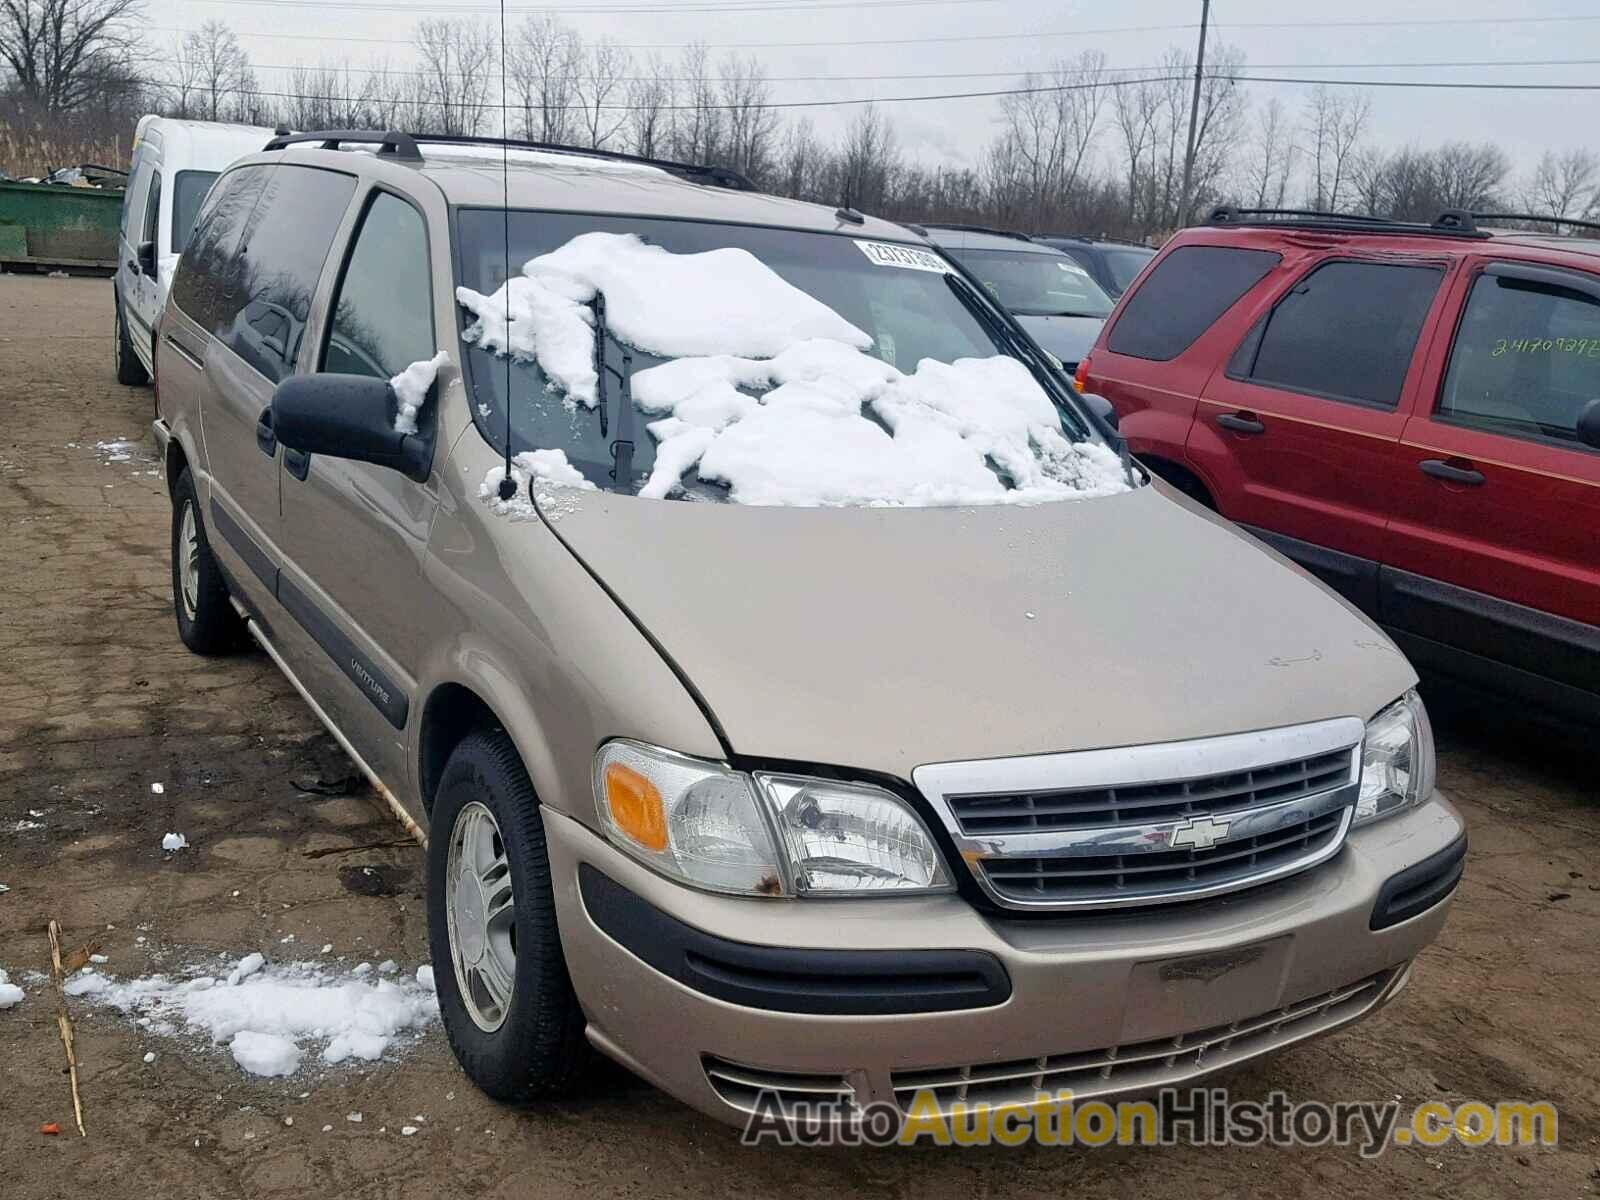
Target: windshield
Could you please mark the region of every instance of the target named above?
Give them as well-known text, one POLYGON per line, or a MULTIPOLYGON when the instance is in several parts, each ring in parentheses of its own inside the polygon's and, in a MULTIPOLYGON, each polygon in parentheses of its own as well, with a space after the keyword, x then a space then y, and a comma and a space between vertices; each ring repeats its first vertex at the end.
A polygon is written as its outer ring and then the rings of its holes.
POLYGON ((202 203, 218 173, 192 170, 177 172, 174 187, 171 244, 173 254, 181 254, 186 247, 202 203))
POLYGON ((1066 316, 1103 318, 1110 313, 1114 303, 1078 263, 1067 255, 1033 250, 965 249, 951 252, 991 293, 998 301, 1019 316, 1066 316))
POLYGON ((1155 254, 1154 250, 1142 248, 1129 248, 1127 249, 1106 249, 1102 250, 1110 276, 1114 281, 1119 293, 1126 291, 1138 274, 1155 254))
POLYGON ((511 446, 521 470, 544 480, 664 498, 775 504, 940 504, 1045 499, 1127 487, 1121 463, 1039 380, 1009 347, 1010 331, 931 250, 831 235, 700 222, 522 211, 510 213, 510 262, 519 266, 507 295, 502 212, 464 208, 457 215, 462 333, 475 414, 486 439, 504 450, 508 394, 511 446))

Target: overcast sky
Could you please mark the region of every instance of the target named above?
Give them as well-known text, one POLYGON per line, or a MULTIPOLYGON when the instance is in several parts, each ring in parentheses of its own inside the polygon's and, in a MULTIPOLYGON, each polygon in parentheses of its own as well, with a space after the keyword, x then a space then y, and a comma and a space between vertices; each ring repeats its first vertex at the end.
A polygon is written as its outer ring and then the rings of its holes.
MULTIPOLYGON (((775 100, 800 101, 985 90, 1007 86, 1014 74, 1090 48, 1102 50, 1113 68, 1151 67, 1168 45, 1194 46, 1201 0, 1125 0, 1121 3, 1043 3, 1031 0, 587 0, 556 5, 563 18, 587 37, 612 36, 641 57, 703 39, 718 59, 732 47, 759 57, 768 70, 775 100), (783 80, 785 76, 933 75, 982 72, 969 78, 783 80), (787 6, 760 12, 704 12, 704 8, 787 6), (887 39, 952 39, 898 44, 887 39)), ((1215 0, 1210 44, 1238 46, 1257 73, 1349 78, 1594 84, 1600 77, 1600 4, 1560 0, 1528 0, 1515 6, 1483 0, 1357 0, 1317 6, 1281 0, 1215 0), (1387 68, 1378 64, 1591 59, 1590 64, 1387 68)), ((410 29, 416 17, 441 15, 499 21, 493 0, 351 0, 345 5, 293 0, 146 0, 153 40, 162 46, 211 17, 224 19, 239 33, 266 90, 288 85, 287 73, 268 66, 347 58, 356 66, 386 55, 392 67, 408 63, 410 29)), ((1546 150, 1595 143, 1600 93, 1373 89, 1372 141, 1389 147, 1459 138, 1497 141, 1522 170, 1546 150)), ((994 130, 996 100, 962 99, 884 105, 912 158, 974 162, 994 130)), ((1247 91, 1257 105, 1276 93, 1298 108, 1309 88, 1255 83, 1247 91)), ((807 109, 819 132, 829 136, 844 127, 852 108, 807 109)), ((534 6, 527 0, 507 0, 513 26, 534 6)), ((1112 152, 1109 129, 1102 136, 1101 155, 1112 152)))

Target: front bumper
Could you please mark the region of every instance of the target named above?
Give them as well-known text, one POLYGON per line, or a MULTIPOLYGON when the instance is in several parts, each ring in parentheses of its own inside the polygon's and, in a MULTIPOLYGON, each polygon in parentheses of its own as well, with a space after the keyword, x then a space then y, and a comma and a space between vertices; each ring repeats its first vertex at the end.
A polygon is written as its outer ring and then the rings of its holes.
POLYGON ((1439 933, 1450 895, 1380 929, 1373 917, 1390 879, 1454 847, 1465 831, 1459 814, 1441 794, 1420 808, 1353 832, 1336 858, 1300 876, 1225 898, 1152 910, 1040 918, 984 914, 956 895, 878 900, 780 901, 699 893, 654 874, 578 822, 547 809, 544 814, 563 948, 593 1044, 676 1097, 723 1121, 743 1125, 762 1086, 789 1098, 908 1104, 916 1087, 931 1087, 940 1101, 1032 1099, 1034 1087, 1070 1087, 1077 1097, 1120 1095, 1175 1084, 1337 1027, 1372 1011, 1404 987, 1412 959, 1439 933), (845 1011, 781 1011, 785 1003, 746 994, 744 1004, 718 998, 658 957, 652 966, 604 932, 585 902, 580 873, 592 882, 596 873, 676 922, 723 944, 784 950, 972 954, 997 962, 1010 988, 1003 1000, 949 1011, 889 1012, 845 1004, 845 1011))

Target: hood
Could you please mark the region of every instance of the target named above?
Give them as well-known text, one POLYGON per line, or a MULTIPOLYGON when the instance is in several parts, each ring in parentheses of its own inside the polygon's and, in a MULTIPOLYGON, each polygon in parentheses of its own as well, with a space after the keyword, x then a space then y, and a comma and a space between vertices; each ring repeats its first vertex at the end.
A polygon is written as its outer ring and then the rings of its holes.
POLYGON ((654 501, 585 493, 547 517, 553 530, 637 619, 696 688, 737 754, 882 771, 905 779, 922 763, 1109 747, 1248 731, 1339 716, 1368 717, 1413 685, 1416 675, 1387 638, 1334 594, 1227 523, 1149 486, 1118 496, 1029 507, 801 509, 654 501))
POLYGON ((1090 317, 1030 316, 1020 314, 1016 319, 1041 347, 1051 353, 1070 369, 1075 367, 1093 345, 1104 323, 1104 318, 1090 317))

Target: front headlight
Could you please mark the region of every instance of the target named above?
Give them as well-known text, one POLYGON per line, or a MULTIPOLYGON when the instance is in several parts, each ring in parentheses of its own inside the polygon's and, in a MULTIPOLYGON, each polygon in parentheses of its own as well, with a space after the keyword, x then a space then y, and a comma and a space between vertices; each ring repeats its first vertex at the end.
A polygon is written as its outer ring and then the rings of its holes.
POLYGON ((1420 696, 1413 690, 1368 721, 1363 744, 1361 781, 1353 824, 1360 825, 1420 804, 1433 794, 1436 768, 1434 743, 1428 716, 1420 696))
POLYGON ((932 837, 918 816, 895 794, 867 785, 763 773, 754 776, 636 742, 615 740, 602 747, 595 761, 594 786, 604 830, 615 844, 664 874, 701 888, 751 895, 880 895, 951 890, 952 886, 932 837))

